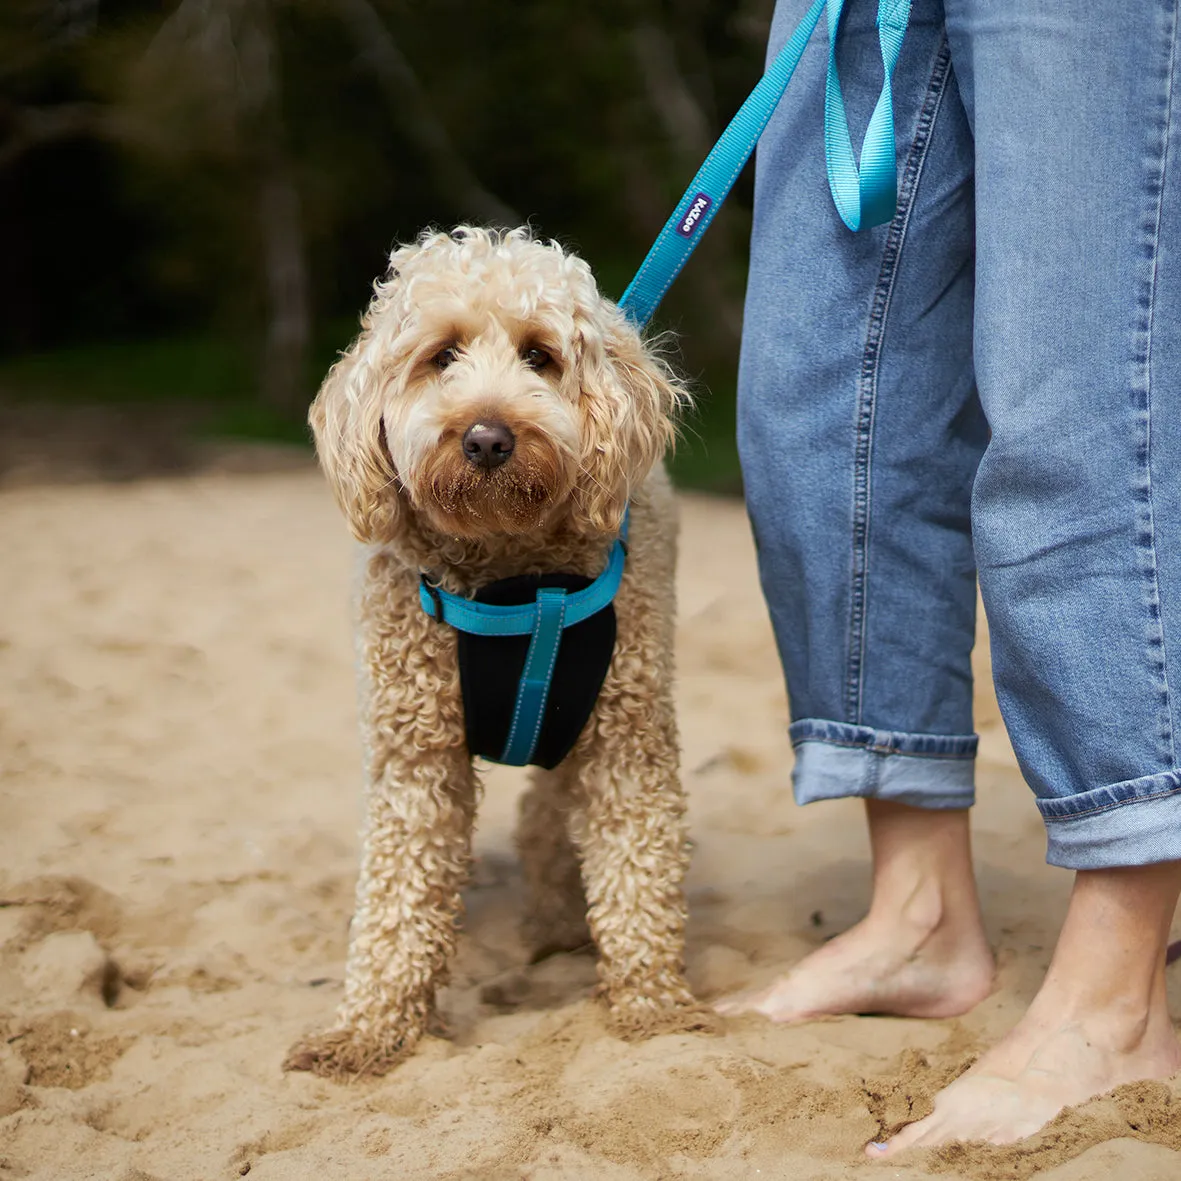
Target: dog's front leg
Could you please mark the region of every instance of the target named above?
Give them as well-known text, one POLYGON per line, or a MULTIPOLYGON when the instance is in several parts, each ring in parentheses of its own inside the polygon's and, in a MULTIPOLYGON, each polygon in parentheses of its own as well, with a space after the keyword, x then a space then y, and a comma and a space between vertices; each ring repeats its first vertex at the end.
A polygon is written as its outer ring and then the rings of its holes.
POLYGON ((369 779, 361 861, 342 1001, 333 1029, 295 1044, 284 1067, 309 1070, 330 1077, 361 1073, 384 1074, 410 1052, 422 1034, 455 947, 461 904, 460 891, 468 874, 477 785, 464 740, 463 716, 452 634, 424 616, 410 587, 385 577, 380 554, 371 563, 361 602, 363 714, 369 779))
POLYGON ((447 981, 447 965, 455 949, 461 888, 468 875, 475 790, 466 756, 447 765, 421 766, 388 775, 370 789, 355 912, 351 929, 344 997, 333 1029, 295 1044, 285 1062, 286 1069, 306 1069, 331 1078, 349 1074, 384 1074, 410 1053, 425 1029, 437 988, 447 981))
POLYGON ((671 1030, 712 1028, 716 1023, 706 1009, 695 1002, 682 975, 686 914, 682 883, 687 867, 684 812, 685 802, 679 779, 677 743, 671 703, 661 685, 650 685, 640 698, 609 683, 599 701, 595 733, 586 737, 578 753, 579 808, 573 826, 580 848, 590 927, 600 954, 600 989, 609 1004, 612 1026, 623 1036, 640 1037, 671 1030))

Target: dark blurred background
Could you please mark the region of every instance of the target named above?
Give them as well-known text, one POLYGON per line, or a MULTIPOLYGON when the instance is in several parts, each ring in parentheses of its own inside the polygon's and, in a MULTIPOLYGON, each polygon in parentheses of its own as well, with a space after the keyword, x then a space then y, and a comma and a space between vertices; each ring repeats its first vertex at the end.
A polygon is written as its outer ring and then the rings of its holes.
MULTIPOLYGON (((760 74, 772 0, 602 0, 597 4, 556 0, 2 0, 0 15, 0 479, 117 477, 190 467, 210 442, 249 439, 306 444, 305 409, 334 354, 346 345, 392 244, 429 225, 529 223, 586 256, 606 293, 617 298, 706 153, 760 74)), ((678 332, 682 365, 701 398, 674 465, 683 484, 737 491, 733 401, 750 210, 749 168, 661 309, 656 327, 678 332)))

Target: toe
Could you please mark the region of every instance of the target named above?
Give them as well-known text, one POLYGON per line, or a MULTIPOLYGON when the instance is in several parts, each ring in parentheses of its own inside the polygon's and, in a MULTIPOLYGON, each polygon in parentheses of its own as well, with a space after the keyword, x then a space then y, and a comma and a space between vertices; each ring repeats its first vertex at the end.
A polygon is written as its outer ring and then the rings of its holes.
POLYGON ((871 1142, 866 1146, 865 1153, 872 1159, 888 1159, 909 1148, 921 1144, 930 1135, 934 1116, 929 1116, 903 1128, 886 1142, 871 1142))
POLYGON ((746 989, 720 998, 713 1003, 714 1010, 724 1016, 735 1016, 751 1012, 768 1015, 765 1007, 771 988, 764 987, 746 989))
POLYGON ((735 1016, 747 1011, 747 1007, 744 994, 738 993, 721 998, 713 1002, 713 1008, 719 1014, 725 1016, 735 1016))

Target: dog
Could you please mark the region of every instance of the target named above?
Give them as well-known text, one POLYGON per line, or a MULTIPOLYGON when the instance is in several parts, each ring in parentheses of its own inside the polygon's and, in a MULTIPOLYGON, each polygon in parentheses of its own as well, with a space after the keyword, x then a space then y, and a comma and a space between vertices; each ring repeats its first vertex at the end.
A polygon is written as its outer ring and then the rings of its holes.
POLYGON ((676 508, 662 462, 690 396, 669 365, 647 346, 621 309, 600 294, 586 262, 523 228, 504 232, 462 226, 449 233, 431 232, 394 251, 353 344, 330 371, 309 412, 320 463, 354 536, 366 546, 357 627, 367 785, 363 848, 342 1001, 333 1028, 295 1045, 284 1066, 331 1076, 387 1072, 411 1052, 426 1027, 455 946, 480 786, 467 740, 457 632, 424 610, 422 585, 467 597, 500 580, 559 572, 589 581, 604 571, 627 516, 627 559, 613 603, 617 632, 598 696, 570 751, 552 769, 536 768, 522 801, 516 838, 528 897, 521 931, 535 958, 594 942, 599 954, 599 986, 615 1030, 626 1036, 710 1024, 684 980, 686 833, 672 692, 676 508))

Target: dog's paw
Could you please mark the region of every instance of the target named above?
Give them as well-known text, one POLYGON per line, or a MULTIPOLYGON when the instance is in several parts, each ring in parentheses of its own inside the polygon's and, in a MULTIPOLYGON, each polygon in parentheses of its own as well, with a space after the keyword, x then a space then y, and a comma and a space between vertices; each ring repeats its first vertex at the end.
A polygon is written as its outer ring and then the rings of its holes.
POLYGON ((409 1056, 419 1039, 420 1031, 397 1029, 365 1033, 352 1029, 336 1029, 301 1039, 292 1047, 283 1063, 283 1071, 309 1071, 322 1077, 337 1080, 348 1077, 384 1075, 409 1056))
POLYGON ((607 993, 608 1025, 612 1033, 626 1041, 639 1041, 663 1034, 694 1032, 714 1034, 722 1030, 722 1022, 718 1015, 709 1007, 696 1001, 684 986, 673 989, 663 989, 656 993, 640 992, 607 993))

